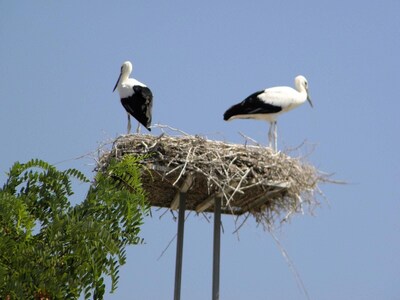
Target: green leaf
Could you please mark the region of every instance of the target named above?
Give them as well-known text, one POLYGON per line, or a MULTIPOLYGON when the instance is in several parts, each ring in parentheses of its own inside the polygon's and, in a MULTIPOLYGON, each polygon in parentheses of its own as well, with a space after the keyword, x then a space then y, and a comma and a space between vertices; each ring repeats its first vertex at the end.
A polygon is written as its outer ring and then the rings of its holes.
POLYGON ((103 299, 106 289, 103 276, 111 277, 111 292, 116 290, 119 279, 119 269, 126 261, 126 246, 144 242, 138 235, 144 216, 148 214, 149 208, 140 180, 142 157, 127 156, 120 161, 113 161, 105 172, 96 174, 94 182, 90 185, 86 198, 79 204, 72 206, 69 198, 73 193, 72 179, 84 183, 90 182, 85 175, 76 169, 60 171, 48 163, 36 158, 23 164, 16 162, 8 173, 8 178, 0 192, 0 297, 10 296, 14 299, 32 299, 37 295, 46 295, 55 299, 77 299, 82 293, 85 298, 103 299))

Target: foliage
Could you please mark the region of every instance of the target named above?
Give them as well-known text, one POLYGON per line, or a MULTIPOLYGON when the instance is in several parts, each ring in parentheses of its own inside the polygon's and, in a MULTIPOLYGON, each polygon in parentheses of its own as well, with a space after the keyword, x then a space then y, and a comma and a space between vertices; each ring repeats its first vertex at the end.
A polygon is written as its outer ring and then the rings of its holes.
POLYGON ((77 299, 83 292, 84 298, 102 299, 105 292, 104 276, 110 276, 112 285, 111 292, 117 288, 119 268, 126 260, 125 249, 127 245, 138 244, 142 242, 138 235, 145 215, 150 211, 140 181, 140 157, 127 156, 119 162, 113 160, 106 172, 99 172, 91 184, 85 199, 77 205, 72 206, 69 199, 72 195, 71 178, 87 184, 88 180, 79 170, 71 169, 62 172, 42 160, 32 160, 24 164, 14 163, 8 174, 8 179, 0 191, 0 299, 39 299, 43 298, 56 299, 77 299))

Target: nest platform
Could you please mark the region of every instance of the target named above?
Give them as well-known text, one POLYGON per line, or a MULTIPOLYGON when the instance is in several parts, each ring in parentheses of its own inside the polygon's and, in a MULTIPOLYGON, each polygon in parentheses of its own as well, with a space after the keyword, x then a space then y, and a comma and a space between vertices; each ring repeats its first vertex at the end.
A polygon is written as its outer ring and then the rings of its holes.
POLYGON ((282 221, 296 213, 303 212, 305 207, 312 208, 317 205, 316 194, 319 190, 318 183, 324 179, 317 169, 298 158, 293 158, 281 152, 276 152, 269 148, 259 146, 232 144, 220 141, 208 140, 198 136, 170 136, 163 134, 158 136, 135 134, 118 137, 113 143, 111 149, 100 157, 98 171, 106 170, 108 164, 112 158, 120 159, 125 155, 145 155, 143 161, 142 184, 147 194, 148 200, 152 206, 168 208, 174 210, 178 209, 180 192, 186 193, 186 209, 198 212, 214 212, 214 201, 217 197, 222 199, 222 213, 234 215, 252 214, 257 220, 272 223, 278 218, 282 221))

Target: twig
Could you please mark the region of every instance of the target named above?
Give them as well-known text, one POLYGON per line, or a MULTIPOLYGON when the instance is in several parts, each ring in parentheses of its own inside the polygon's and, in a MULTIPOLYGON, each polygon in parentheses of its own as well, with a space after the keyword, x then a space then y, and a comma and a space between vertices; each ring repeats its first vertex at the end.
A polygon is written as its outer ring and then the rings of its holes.
MULTIPOLYGON (((178 234, 175 234, 161 253, 157 259, 157 261, 161 259, 161 258, 165 253, 175 239, 176 239, 177 235, 178 234)), ((185 220, 185 222, 191 213, 191 211, 188 211, 190 212, 186 215, 185 220)))
POLYGON ((227 201, 227 205, 229 205, 231 200, 232 200, 237 191, 239 191, 239 190, 241 186, 241 184, 246 177, 249 172, 250 172, 250 168, 249 167, 244 175, 243 175, 235 189, 228 200, 227 201))
POLYGON ((178 181, 180 180, 181 176, 185 173, 186 167, 189 161, 189 157, 192 150, 192 148, 190 148, 186 157, 186 159, 182 169, 179 175, 175 181, 172 185, 175 186, 178 181))
POLYGON ((272 230, 268 230, 268 231, 272 237, 276 244, 289 267, 295 277, 296 283, 301 291, 302 291, 308 300, 312 300, 311 299, 302 279, 293 262, 285 249, 276 236, 273 232, 272 230))
POLYGON ((238 133, 244 138, 246 139, 244 140, 248 140, 250 141, 254 144, 261 147, 261 144, 259 143, 255 140, 244 134, 240 132, 238 133))
POLYGON ((152 127, 152 128, 169 129, 169 130, 178 132, 186 136, 190 136, 191 135, 179 129, 171 127, 171 126, 159 124, 154 124, 152 127))
POLYGON ((240 229, 245 223, 249 217, 250 215, 250 213, 247 213, 242 223, 237 227, 236 226, 238 220, 240 216, 237 217, 235 221, 235 225, 236 229, 233 232, 233 234, 238 233, 238 232, 240 229))

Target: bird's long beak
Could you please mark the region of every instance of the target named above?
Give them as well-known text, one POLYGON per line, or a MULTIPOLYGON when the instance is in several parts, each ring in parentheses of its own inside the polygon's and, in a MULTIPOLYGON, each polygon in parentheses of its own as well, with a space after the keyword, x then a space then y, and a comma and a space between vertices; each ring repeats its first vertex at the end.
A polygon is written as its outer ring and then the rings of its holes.
POLYGON ((114 88, 113 91, 114 92, 118 85, 122 74, 122 72, 121 72, 116 83, 114 88))
POLYGON ((312 108, 313 108, 313 104, 310 97, 308 93, 308 90, 307 92, 307 100, 312 108))

